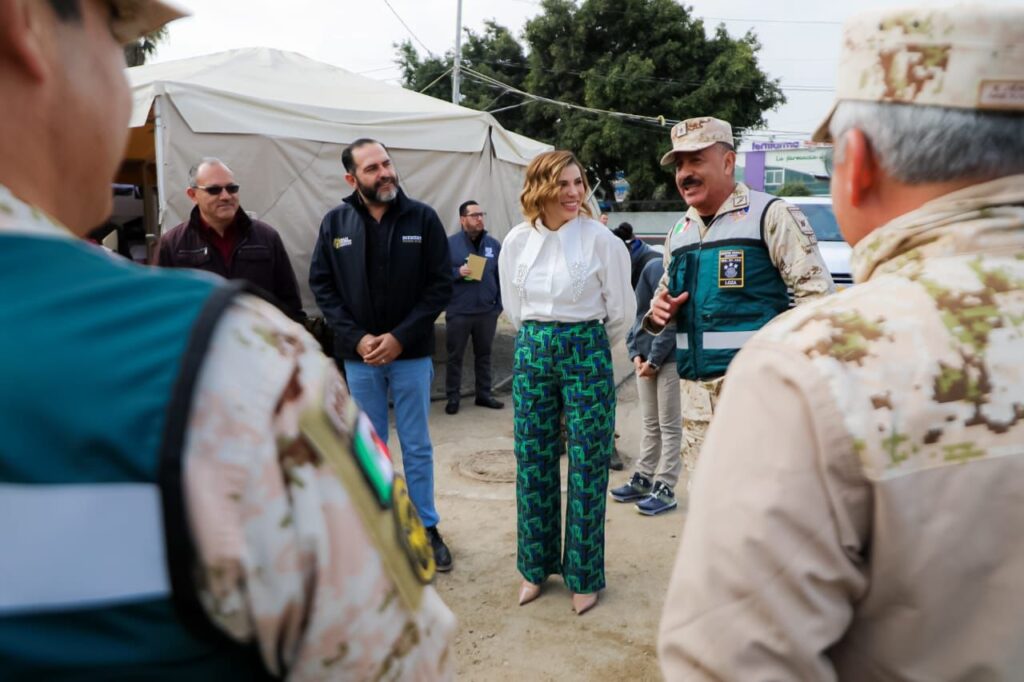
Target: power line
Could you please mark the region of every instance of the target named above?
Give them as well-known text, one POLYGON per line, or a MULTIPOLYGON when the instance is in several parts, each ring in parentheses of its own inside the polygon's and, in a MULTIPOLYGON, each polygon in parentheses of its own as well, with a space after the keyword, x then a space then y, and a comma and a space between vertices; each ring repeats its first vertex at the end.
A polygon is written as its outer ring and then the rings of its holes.
POLYGON ((407 31, 426 51, 431 57, 435 56, 433 52, 425 44, 412 30, 392 6, 388 0, 383 0, 384 3, 390 10, 407 31))
POLYGON ((761 23, 772 24, 776 23, 793 24, 832 25, 841 26, 843 22, 839 21, 813 20, 775 19, 755 19, 733 18, 705 16, 693 15, 698 18, 708 20, 735 23, 761 23))
MULTIPOLYGON (((680 121, 660 116, 656 117, 622 112, 618 112, 579 105, 533 94, 514 87, 464 66, 465 73, 472 78, 493 88, 503 89, 503 94, 510 93, 519 95, 530 101, 584 112, 592 114, 610 116, 627 123, 638 124, 650 129, 663 130, 674 125, 680 121)), ((753 136, 804 136, 809 135, 811 131, 799 131, 758 128, 752 127, 734 127, 734 131, 740 134, 749 134, 753 136)))
MULTIPOLYGON (((690 81, 650 76, 614 75, 598 73, 591 71, 586 73, 573 70, 548 71, 548 73, 556 75, 564 74, 578 77, 582 79, 593 78, 608 80, 634 81, 662 83, 690 87, 702 85, 705 81, 701 80, 694 80, 690 81)), ((828 85, 800 84, 780 85, 781 90, 809 92, 833 92, 835 88, 828 85)), ((493 66, 512 68, 520 70, 529 70, 529 66, 517 64, 511 62, 495 60, 471 60, 476 64, 487 64, 493 66)))

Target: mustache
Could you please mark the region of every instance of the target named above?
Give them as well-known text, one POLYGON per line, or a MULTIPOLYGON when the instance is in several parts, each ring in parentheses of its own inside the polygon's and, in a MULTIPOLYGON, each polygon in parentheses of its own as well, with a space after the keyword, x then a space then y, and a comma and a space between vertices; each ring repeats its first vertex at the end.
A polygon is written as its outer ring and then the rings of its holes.
POLYGON ((702 181, 693 176, 690 176, 683 179, 679 184, 680 187, 684 189, 688 189, 692 187, 698 186, 702 184, 702 181))

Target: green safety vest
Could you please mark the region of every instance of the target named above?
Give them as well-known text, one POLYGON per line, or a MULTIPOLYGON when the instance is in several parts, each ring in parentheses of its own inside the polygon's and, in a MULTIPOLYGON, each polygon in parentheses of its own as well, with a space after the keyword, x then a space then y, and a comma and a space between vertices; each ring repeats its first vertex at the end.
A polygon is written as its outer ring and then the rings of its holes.
POLYGON ((4 234, 0 238, 0 458, 0 680, 207 680, 260 679, 266 676, 255 648, 239 646, 212 625, 199 604, 192 576, 195 555, 187 524, 182 486, 181 453, 195 378, 216 320, 240 287, 203 274, 145 268, 111 257, 95 247, 71 239, 4 234))
POLYGON ((707 380, 722 376, 738 350, 755 332, 789 306, 787 287, 771 259, 764 237, 764 220, 769 205, 779 199, 761 192, 749 191, 749 203, 741 202, 736 194, 730 200, 735 206, 719 213, 712 221, 705 238, 701 239, 699 225, 686 215, 673 229, 669 242, 671 257, 668 270, 670 295, 676 296, 686 290, 691 295, 677 312, 676 360, 679 377, 689 380, 707 380))

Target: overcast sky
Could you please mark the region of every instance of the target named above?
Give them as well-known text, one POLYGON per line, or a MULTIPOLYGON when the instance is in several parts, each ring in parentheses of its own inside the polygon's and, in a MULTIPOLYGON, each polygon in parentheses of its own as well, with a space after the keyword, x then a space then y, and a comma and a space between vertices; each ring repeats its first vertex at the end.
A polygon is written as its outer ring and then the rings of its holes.
MULTIPOLYGON (((399 84, 400 73, 395 64, 395 43, 411 38, 423 54, 427 49, 439 55, 454 47, 457 0, 268 0, 176 0, 194 14, 171 25, 169 40, 160 48, 154 61, 166 61, 238 48, 260 46, 293 51, 375 79, 399 84)), ((778 137, 807 138, 827 110, 832 99, 842 21, 854 11, 853 4, 814 0, 696 0, 687 4, 711 27, 723 22, 731 34, 738 36, 752 29, 762 44, 760 64, 772 77, 779 78, 789 103, 767 116, 769 130, 795 133, 778 137)), ((540 0, 463 0, 462 17, 464 26, 480 32, 486 19, 493 19, 520 35, 526 21, 540 12, 540 0)), ((857 9, 906 6, 908 0, 858 0, 857 9)), ((669 111, 639 111, 630 113, 677 118, 679 114, 669 111)), ((994 5, 1019 5, 1022 0, 995 0, 994 5)), ((928 4, 952 4, 946 1, 928 4)))

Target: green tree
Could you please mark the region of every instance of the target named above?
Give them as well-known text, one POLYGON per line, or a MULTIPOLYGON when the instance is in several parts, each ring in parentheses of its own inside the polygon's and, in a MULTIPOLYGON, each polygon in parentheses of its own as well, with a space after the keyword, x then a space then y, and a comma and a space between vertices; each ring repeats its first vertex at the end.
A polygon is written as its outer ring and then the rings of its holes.
MULTIPOLYGON (((720 24, 709 36, 701 19, 674 0, 543 0, 540 14, 526 23, 523 39, 526 51, 507 29, 489 21, 481 35, 467 29, 463 65, 521 90, 553 100, 596 109, 642 115, 647 121, 587 112, 548 102, 525 100, 522 96, 467 75, 462 84, 463 105, 484 110, 501 110, 494 115, 506 128, 575 152, 610 199, 614 172, 622 169, 631 185, 630 202, 648 199, 678 200, 673 175, 657 165, 661 155, 669 146, 669 127, 651 119, 679 120, 709 114, 732 122, 735 132, 764 124, 764 113, 785 102, 779 85, 761 70, 756 59, 761 46, 752 33, 733 39, 720 24)), ((442 98, 451 99, 450 76, 430 84, 452 67, 452 54, 422 59, 409 41, 396 46, 406 87, 442 98)))
MULTIPOLYGON (((738 39, 731 38, 721 25, 708 37, 703 21, 673 0, 584 0, 579 6, 571 0, 543 0, 543 13, 527 23, 524 36, 529 46, 530 71, 526 81, 527 90, 553 98, 599 109, 677 120, 708 114, 730 121, 736 130, 764 124, 764 112, 785 102, 780 87, 757 66, 758 41, 751 32, 738 39)), ((631 185, 631 199, 678 198, 672 175, 658 166, 659 157, 669 146, 669 127, 535 103, 526 108, 531 130, 551 132, 541 138, 574 151, 607 189, 616 170, 623 170, 631 185)))
MULTIPOLYGON (((486 21, 483 33, 478 34, 467 27, 462 52, 462 64, 481 74, 517 88, 522 88, 528 69, 523 47, 508 29, 492 21, 486 21)), ((442 57, 432 56, 422 59, 410 40, 395 45, 398 53, 397 63, 402 70, 404 87, 450 101, 452 90, 450 71, 455 61, 451 50, 442 57)), ((494 111, 494 116, 504 127, 517 132, 524 132, 526 125, 521 107, 522 97, 509 94, 508 89, 465 76, 460 82, 461 105, 484 111, 494 111)))
POLYGON ((127 66, 132 67, 144 64, 155 52, 159 44, 167 39, 168 35, 166 25, 157 30, 142 37, 135 41, 124 46, 124 53, 127 66))
POLYGON ((812 192, 805 183, 798 181, 789 181, 780 186, 775 193, 778 196, 812 196, 812 192))

